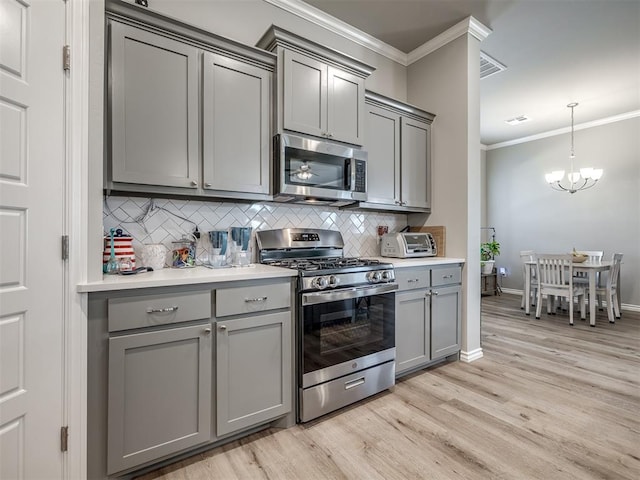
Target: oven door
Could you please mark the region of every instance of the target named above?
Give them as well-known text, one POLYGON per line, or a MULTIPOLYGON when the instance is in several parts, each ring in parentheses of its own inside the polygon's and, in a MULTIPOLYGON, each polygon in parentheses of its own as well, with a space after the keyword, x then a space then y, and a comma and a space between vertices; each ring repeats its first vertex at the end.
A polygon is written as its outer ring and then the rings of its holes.
POLYGON ((301 299, 302 318, 300 368, 301 384, 303 388, 334 378, 339 375, 343 366, 348 365, 350 370, 356 363, 358 369, 369 367, 366 362, 379 362, 393 360, 395 353, 395 296, 396 284, 382 284, 330 291, 303 293, 301 299), (369 359, 364 362, 353 362, 364 358, 369 359), (375 360, 378 353, 384 355, 379 359, 375 360))

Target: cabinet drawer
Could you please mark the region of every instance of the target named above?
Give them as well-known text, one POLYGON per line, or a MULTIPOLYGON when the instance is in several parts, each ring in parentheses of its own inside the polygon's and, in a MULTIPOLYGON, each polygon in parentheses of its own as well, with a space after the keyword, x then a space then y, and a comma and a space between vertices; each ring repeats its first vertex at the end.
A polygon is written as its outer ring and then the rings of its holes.
POLYGON ((216 317, 249 313, 291 307, 291 288, 289 283, 280 283, 276 284, 239 287, 217 289, 215 311, 216 317))
POLYGON ((108 303, 108 316, 109 332, 190 321, 200 319, 206 319, 211 317, 211 291, 202 291, 200 292, 185 292, 166 295, 150 295, 122 298, 109 298, 108 303))
POLYGON ((395 272, 396 280, 399 286, 399 291, 420 288, 430 287, 429 274, 429 268, 422 268, 406 268, 396 269, 395 272))
POLYGON ((431 279, 431 286, 434 287, 443 285, 456 284, 461 283, 461 267, 457 266, 444 267, 442 268, 434 268, 431 270, 432 274, 431 279))

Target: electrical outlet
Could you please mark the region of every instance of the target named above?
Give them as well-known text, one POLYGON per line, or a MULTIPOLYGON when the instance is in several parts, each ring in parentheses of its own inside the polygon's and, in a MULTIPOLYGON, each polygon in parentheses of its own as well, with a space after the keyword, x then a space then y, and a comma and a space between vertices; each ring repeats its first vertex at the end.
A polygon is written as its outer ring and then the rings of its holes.
POLYGON ((507 269, 504 267, 499 267, 499 273, 501 277, 506 277, 507 275, 507 269))

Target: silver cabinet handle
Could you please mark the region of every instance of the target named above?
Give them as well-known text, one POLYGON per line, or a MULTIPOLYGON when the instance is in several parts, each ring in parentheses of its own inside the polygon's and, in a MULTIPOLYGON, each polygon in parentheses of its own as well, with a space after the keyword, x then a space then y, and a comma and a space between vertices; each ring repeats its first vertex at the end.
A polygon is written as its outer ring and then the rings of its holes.
POLYGON ((438 291, 432 291, 432 293, 431 291, 432 295, 436 296, 439 295, 438 291))
POLYGON ((266 296, 262 297, 252 298, 246 298, 243 300, 247 303, 254 302, 262 302, 266 301, 268 297, 266 296))
POLYGON ((177 306, 173 306, 171 307, 161 308, 157 308, 147 307, 146 312, 149 313, 165 313, 177 311, 179 307, 177 306))
POLYGON ((453 278, 453 274, 448 274, 450 275, 444 275, 443 274, 442 279, 448 279, 453 278))
POLYGON ((210 183, 205 183, 204 186, 206 187, 210 187, 213 185, 210 183))
POLYGON ((425 296, 428 297, 432 296, 432 293, 433 292, 429 291, 425 293, 425 296))
POLYGON ((410 279, 409 278, 408 283, 417 283, 421 280, 417 278, 415 279, 410 279))
POLYGON ((218 328, 220 331, 224 331, 227 330, 227 326, 225 325, 219 325, 218 328))
POLYGON ((191 186, 196 187, 198 186, 198 182, 197 182, 194 180, 193 180, 190 182, 191 186))
POLYGON ((327 137, 332 138, 333 138, 333 134, 331 133, 327 133, 327 137))
POLYGON ((206 335, 210 335, 212 331, 211 328, 205 328, 204 330, 204 334, 206 335))

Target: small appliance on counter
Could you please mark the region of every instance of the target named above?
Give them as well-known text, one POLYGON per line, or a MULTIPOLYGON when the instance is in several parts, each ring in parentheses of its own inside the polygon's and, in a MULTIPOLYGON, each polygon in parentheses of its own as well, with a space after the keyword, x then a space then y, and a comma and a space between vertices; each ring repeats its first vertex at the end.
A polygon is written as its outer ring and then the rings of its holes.
POLYGON ((427 257, 437 256, 437 250, 436 243, 432 234, 425 232, 399 232, 384 234, 381 239, 381 257, 387 257, 404 258, 427 257))

